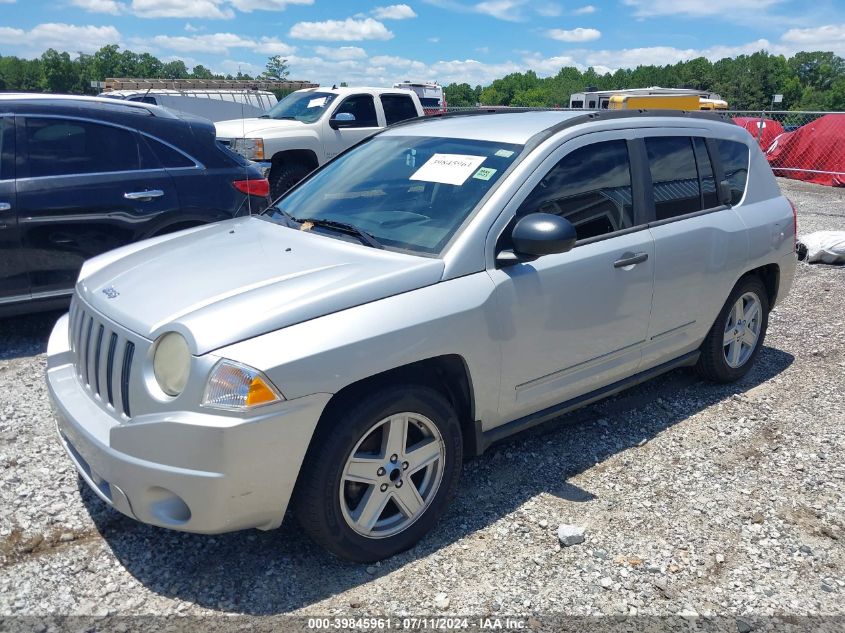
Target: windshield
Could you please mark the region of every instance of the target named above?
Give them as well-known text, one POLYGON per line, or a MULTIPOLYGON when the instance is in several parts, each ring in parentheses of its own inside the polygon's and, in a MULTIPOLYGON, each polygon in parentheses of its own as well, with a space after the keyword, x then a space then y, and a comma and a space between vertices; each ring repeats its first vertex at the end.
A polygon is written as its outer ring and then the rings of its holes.
MULTIPOLYGON (((266 211, 266 217, 282 224, 289 224, 284 212, 301 222, 311 219, 328 220, 349 224, 370 235, 387 248, 430 254, 439 254, 482 198, 495 184, 520 153, 522 146, 518 145, 460 139, 379 135, 362 144, 331 162, 280 200, 266 211)), ((324 232, 316 223, 311 230, 324 232)))
POLYGON ((420 98, 421 105, 425 108, 429 109, 432 108, 441 108, 441 103, 439 98, 420 98))
POLYGON ((294 92, 285 97, 263 116, 264 118, 279 119, 295 119, 307 123, 312 123, 319 119, 328 106, 335 98, 336 94, 321 92, 294 92))

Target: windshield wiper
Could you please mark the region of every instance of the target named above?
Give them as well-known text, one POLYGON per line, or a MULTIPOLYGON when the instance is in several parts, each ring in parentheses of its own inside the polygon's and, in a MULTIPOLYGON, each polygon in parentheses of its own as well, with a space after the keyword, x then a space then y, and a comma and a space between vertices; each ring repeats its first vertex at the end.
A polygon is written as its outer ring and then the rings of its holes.
POLYGON ((286 221, 288 226, 292 228, 298 228, 301 226, 301 222, 295 218, 286 211, 279 206, 273 205, 266 210, 270 211, 274 211, 283 216, 286 221))
POLYGON ((362 242, 371 247, 379 249, 385 248, 374 236, 354 225, 342 222, 332 220, 316 218, 308 218, 306 219, 295 219, 295 221, 303 223, 307 222, 317 226, 321 226, 337 230, 358 237, 362 242))

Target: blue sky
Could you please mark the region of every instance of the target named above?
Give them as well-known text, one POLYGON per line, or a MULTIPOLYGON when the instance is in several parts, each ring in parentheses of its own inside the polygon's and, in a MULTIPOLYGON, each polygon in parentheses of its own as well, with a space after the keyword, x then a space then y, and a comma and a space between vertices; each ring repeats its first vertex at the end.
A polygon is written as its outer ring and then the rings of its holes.
POLYGON ((486 83, 507 73, 532 69, 542 76, 552 75, 564 64, 603 71, 643 64, 666 64, 703 55, 715 59, 764 49, 789 55, 799 50, 831 50, 845 56, 845 0, 545 0, 410 0, 404 3, 321 0, 0 0, 0 54, 34 57, 50 46, 59 50, 90 52, 113 42, 131 50, 151 52, 163 60, 182 59, 189 67, 199 63, 219 73, 260 72, 269 55, 280 54, 289 59, 292 78, 328 83, 346 81, 352 84, 385 85, 406 79, 486 83))

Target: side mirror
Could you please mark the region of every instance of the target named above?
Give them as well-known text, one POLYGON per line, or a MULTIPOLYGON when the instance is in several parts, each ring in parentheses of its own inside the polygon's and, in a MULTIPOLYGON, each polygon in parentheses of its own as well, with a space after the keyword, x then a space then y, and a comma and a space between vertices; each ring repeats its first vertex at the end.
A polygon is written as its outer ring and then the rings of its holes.
POLYGON ((523 261, 529 261, 545 255, 562 253, 567 252, 573 248, 577 240, 577 232, 571 222, 559 216, 546 213, 532 213, 521 218, 514 227, 511 234, 511 238, 513 245, 513 251, 502 251, 497 257, 498 265, 509 265, 523 261))
POLYGON ((727 180, 721 180, 718 185, 718 195, 720 203, 724 205, 730 205, 732 201, 732 188, 730 182, 727 180))
POLYGON ((334 115, 334 117, 330 119, 329 123, 330 127, 336 130, 342 128, 352 127, 355 123, 356 119, 355 115, 351 113, 341 112, 334 115))

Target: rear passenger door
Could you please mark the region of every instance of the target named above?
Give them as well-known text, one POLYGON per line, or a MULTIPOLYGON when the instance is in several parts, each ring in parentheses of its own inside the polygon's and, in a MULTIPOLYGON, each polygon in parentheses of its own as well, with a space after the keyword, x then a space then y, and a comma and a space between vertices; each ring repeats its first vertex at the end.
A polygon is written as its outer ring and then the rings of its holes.
POLYGON ((15 138, 14 115, 0 116, 0 308, 5 303, 22 301, 29 298, 29 280, 22 261, 17 216, 15 173, 15 138))
POLYGON ((651 219, 649 230, 654 240, 655 256, 655 278, 653 303, 647 342, 643 356, 643 368, 654 366, 696 349, 716 318, 737 278, 737 270, 741 269, 747 257, 747 237, 744 223, 732 208, 719 204, 717 183, 723 179, 715 141, 685 129, 661 134, 647 131, 642 141, 642 153, 651 180, 648 195, 651 219))
POLYGON ((323 126, 325 126, 323 136, 326 159, 328 160, 377 131, 384 126, 384 122, 379 120, 373 95, 367 94, 358 94, 347 97, 334 107, 329 117, 324 118, 323 126), (330 120, 340 113, 350 113, 356 118, 352 125, 335 130, 330 125, 330 120))
POLYGON ((29 267, 33 299, 70 294, 82 264, 86 259, 147 236, 159 217, 178 209, 178 198, 169 176, 164 169, 142 164, 138 133, 131 129, 86 119, 38 115, 18 118, 18 153, 23 152, 23 160, 19 162, 17 200, 23 256, 29 267))

